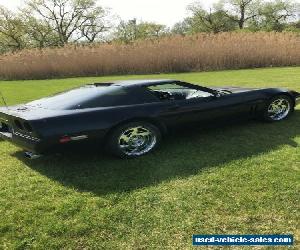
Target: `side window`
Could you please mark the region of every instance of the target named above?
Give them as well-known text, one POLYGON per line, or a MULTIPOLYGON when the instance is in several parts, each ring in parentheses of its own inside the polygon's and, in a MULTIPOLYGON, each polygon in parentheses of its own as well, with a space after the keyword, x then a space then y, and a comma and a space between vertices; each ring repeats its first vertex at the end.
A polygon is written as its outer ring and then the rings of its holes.
POLYGON ((172 83, 169 84, 155 85, 149 87, 150 90, 168 90, 168 89, 170 90, 175 89, 173 90, 178 89, 187 89, 187 87, 182 86, 178 84, 172 83))
POLYGON ((185 100, 197 98, 204 98, 213 96, 213 94, 197 89, 198 88, 189 87, 182 85, 174 83, 170 83, 168 84, 154 85, 147 88, 161 101, 176 100, 185 100))

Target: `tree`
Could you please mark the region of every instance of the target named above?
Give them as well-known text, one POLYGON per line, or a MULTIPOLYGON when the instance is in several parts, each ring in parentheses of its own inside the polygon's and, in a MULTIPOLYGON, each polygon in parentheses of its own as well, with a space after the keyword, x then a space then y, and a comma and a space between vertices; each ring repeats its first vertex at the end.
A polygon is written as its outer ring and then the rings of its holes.
POLYGON ((188 10, 192 13, 192 17, 188 18, 186 21, 188 24, 190 28, 189 29, 189 33, 206 32, 211 32, 216 33, 230 31, 236 29, 236 25, 234 21, 233 22, 233 17, 227 14, 224 10, 215 8, 214 9, 210 9, 209 12, 203 9, 200 3, 195 3, 189 6, 188 5, 188 10))
POLYGON ((85 23, 79 27, 79 31, 80 30, 83 37, 90 43, 91 43, 98 39, 104 40, 103 35, 106 32, 112 27, 112 25, 108 18, 107 19, 108 15, 104 9, 100 7, 96 7, 93 12, 90 13, 90 15, 85 23))
POLYGON ((58 46, 59 42, 59 38, 57 34, 49 24, 50 23, 44 22, 46 21, 36 19, 36 18, 29 15, 23 15, 24 23, 24 28, 30 40, 30 43, 31 47, 46 48, 44 47, 58 46))
POLYGON ((137 33, 138 39, 157 38, 161 37, 162 36, 167 32, 166 27, 165 25, 153 23, 151 22, 143 22, 138 25, 137 33))
POLYGON ((269 31, 273 30, 276 31, 283 31, 284 29, 287 25, 288 19, 293 17, 295 15, 296 9, 296 4, 290 1, 284 0, 276 0, 273 2, 265 2, 260 11, 261 18, 261 22, 260 25, 262 29, 269 31))
POLYGON ((117 27, 114 35, 115 39, 125 43, 128 43, 137 39, 137 23, 136 19, 134 19, 127 22, 126 22, 122 20, 117 27))
POLYGON ((125 43, 129 43, 136 40, 141 39, 158 38, 166 34, 167 32, 165 25, 158 24, 149 22, 145 22, 137 23, 137 22, 136 18, 132 20, 127 21, 129 22, 121 21, 120 23, 117 27, 116 33, 114 35, 115 39, 125 43))
POLYGON ((180 35, 192 34, 202 32, 211 32, 215 33, 231 31, 236 29, 236 22, 232 21, 232 17, 229 17, 227 13, 216 4, 211 10, 207 11, 202 7, 200 3, 197 2, 188 6, 188 11, 190 11, 191 15, 190 17, 186 18, 181 22, 175 24, 171 30, 173 34, 182 34, 180 35))
POLYGON ((224 11, 231 20, 237 23, 239 28, 242 29, 245 27, 246 22, 259 16, 259 11, 261 4, 261 0, 221 0, 220 5, 223 5, 223 9, 224 11))
POLYGON ((174 25, 171 30, 172 35, 173 34, 182 35, 187 35, 189 33, 190 27, 188 22, 188 18, 186 18, 182 21, 174 24, 174 25))
POLYGON ((64 45, 72 41, 77 41, 83 38, 85 38, 93 42, 99 34, 104 31, 104 20, 101 19, 106 11, 101 7, 97 5, 96 0, 29 0, 27 3, 28 10, 35 16, 54 29, 58 36, 60 45, 64 45))
POLYGON ((0 35, 1 33, 0 41, 2 49, 3 51, 5 46, 7 49, 5 50, 19 50, 25 47, 26 45, 26 35, 24 27, 24 23, 22 22, 21 18, 16 15, 7 9, 3 7, 0 6, 0 35))
POLYGON ((284 31, 295 32, 296 32, 300 33, 300 21, 296 22, 288 23, 285 28, 284 31))

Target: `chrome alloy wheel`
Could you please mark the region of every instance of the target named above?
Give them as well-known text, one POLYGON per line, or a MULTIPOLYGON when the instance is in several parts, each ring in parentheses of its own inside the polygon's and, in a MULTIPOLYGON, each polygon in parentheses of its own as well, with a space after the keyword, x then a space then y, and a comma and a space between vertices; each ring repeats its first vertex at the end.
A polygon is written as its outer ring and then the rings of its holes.
POLYGON ((128 156, 137 156, 142 155, 147 153, 152 149, 153 149, 157 142, 157 139, 154 133, 149 129, 143 126, 136 126, 138 127, 134 127, 128 128, 123 132, 119 138, 119 146, 122 152, 128 156))
POLYGON ((291 107, 290 103, 287 99, 283 98, 279 98, 270 103, 270 104, 268 108, 268 114, 269 118, 275 121, 278 121, 283 119, 287 117, 290 111, 291 107))

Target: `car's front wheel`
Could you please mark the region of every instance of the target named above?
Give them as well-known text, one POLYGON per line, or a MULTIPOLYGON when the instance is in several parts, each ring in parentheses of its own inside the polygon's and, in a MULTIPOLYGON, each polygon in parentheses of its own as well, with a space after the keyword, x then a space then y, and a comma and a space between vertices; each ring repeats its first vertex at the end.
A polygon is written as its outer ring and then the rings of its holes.
POLYGON ((141 156, 146 154, 155 149, 160 141, 161 137, 161 133, 159 129, 155 126, 147 122, 132 122, 120 126, 113 130, 108 139, 108 148, 109 152, 116 156, 123 158, 132 158, 141 156))
POLYGON ((283 120, 287 118, 293 110, 293 104, 292 99, 285 95, 274 96, 268 103, 264 114, 264 119, 267 121, 274 122, 283 120))

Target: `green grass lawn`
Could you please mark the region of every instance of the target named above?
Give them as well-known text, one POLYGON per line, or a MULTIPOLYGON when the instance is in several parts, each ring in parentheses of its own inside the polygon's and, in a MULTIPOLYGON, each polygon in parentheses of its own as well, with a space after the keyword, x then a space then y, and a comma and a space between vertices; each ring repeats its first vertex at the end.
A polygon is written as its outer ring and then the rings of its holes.
MULTIPOLYGON (((60 156, 48 156, 32 161, 23 158, 21 149, 0 140, 0 249, 62 249, 191 249, 191 234, 293 234, 299 241, 300 233, 299 225, 300 141, 300 112, 299 107, 288 121, 273 124, 269 124, 252 121, 225 127, 210 129, 196 129, 169 135, 157 151, 139 159, 129 160, 114 159, 101 153, 67 154, 60 156)), ((281 86, 300 91, 300 67, 281 68, 147 76, 80 78, 53 80, 0 82, 0 89, 6 97, 9 104, 21 103, 89 82, 130 78, 174 78, 211 86, 223 85, 263 87, 268 86, 281 86)))

